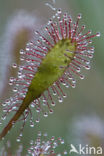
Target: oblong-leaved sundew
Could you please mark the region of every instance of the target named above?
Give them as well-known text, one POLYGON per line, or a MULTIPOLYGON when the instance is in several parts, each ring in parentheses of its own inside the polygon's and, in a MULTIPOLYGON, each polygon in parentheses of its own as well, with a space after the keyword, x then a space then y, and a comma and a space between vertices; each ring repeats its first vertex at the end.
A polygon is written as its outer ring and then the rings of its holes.
POLYGON ((63 150, 64 145, 66 148, 67 146, 66 144, 65 146, 64 140, 60 137, 59 137, 56 139, 53 135, 50 139, 47 134, 48 133, 42 134, 40 133, 42 132, 38 132, 38 135, 35 141, 33 140, 30 141, 30 148, 28 150, 28 155, 31 156, 47 156, 45 155, 50 156, 57 156, 68 155, 69 153, 69 151, 65 150, 63 150))
MULTIPOLYGON (((2 118, 4 120, 9 112, 16 112, 13 117, 3 130, 0 136, 1 140, 7 133, 19 118, 23 115, 23 119, 24 123, 21 129, 23 129, 27 117, 30 112, 31 118, 30 122, 32 127, 34 126, 31 113, 30 105, 35 108, 38 113, 42 112, 46 116, 48 115, 47 112, 44 112, 44 108, 41 102, 42 100, 44 105, 48 108, 50 113, 52 113, 51 105, 54 107, 55 103, 52 97, 52 93, 58 97, 59 102, 63 102, 63 97, 67 97, 66 96, 61 87, 61 83, 67 87, 71 86, 74 88, 76 82, 74 76, 75 74, 82 79, 85 77, 80 73, 81 66, 87 69, 90 69, 89 63, 91 61, 88 59, 93 57, 94 47, 88 45, 93 42, 90 39, 97 36, 100 36, 100 33, 96 33, 95 35, 90 35, 91 31, 84 32, 85 26, 83 25, 79 29, 79 20, 81 19, 81 15, 79 14, 75 23, 72 23, 72 17, 66 13, 62 13, 60 8, 56 13, 48 22, 42 29, 35 32, 34 37, 28 44, 27 42, 26 50, 20 50, 21 55, 22 55, 20 59, 24 62, 23 66, 19 66, 18 77, 16 78, 10 77, 10 85, 15 85, 14 89, 13 89, 15 93, 13 97, 11 97, 5 101, 2 105, 7 107, 4 107, 4 111, 5 113, 2 118)), ((39 118, 35 122, 39 122, 39 118)))

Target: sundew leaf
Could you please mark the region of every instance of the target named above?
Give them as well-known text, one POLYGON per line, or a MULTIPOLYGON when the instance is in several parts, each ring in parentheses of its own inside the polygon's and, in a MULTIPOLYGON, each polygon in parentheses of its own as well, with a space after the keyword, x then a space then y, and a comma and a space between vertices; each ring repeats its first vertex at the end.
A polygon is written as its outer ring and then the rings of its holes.
MULTIPOLYGON (((10 77, 10 84, 15 86, 13 90, 15 92, 14 96, 6 100, 2 105, 7 106, 3 108, 6 113, 5 113, 1 119, 5 119, 8 113, 15 111, 16 112, 13 117, 3 130, 0 136, 1 140, 8 132, 19 118, 23 115, 23 124, 21 130, 22 131, 29 113, 30 113, 31 117, 30 123, 33 128, 34 124, 32 120, 32 116, 31 112, 30 105, 35 108, 38 114, 43 113, 45 117, 48 116, 48 112, 45 111, 43 105, 48 109, 51 114, 54 111, 51 109, 51 105, 54 106, 55 102, 52 96, 57 95, 59 102, 63 102, 63 97, 67 97, 66 96, 61 87, 62 84, 67 87, 71 86, 75 88, 76 81, 75 79, 75 75, 84 80, 84 76, 80 72, 81 68, 90 69, 90 61, 89 59, 93 57, 94 47, 89 45, 92 43, 91 38, 98 36, 100 36, 100 33, 96 33, 95 35, 90 35, 91 31, 84 32, 85 26, 83 25, 79 29, 79 21, 81 18, 81 14, 78 15, 75 23, 72 22, 71 16, 66 13, 63 14, 61 10, 58 10, 56 13, 48 22, 42 29, 35 32, 34 37, 28 44, 27 42, 26 50, 20 50, 21 56, 20 60, 24 62, 23 66, 19 66, 18 77, 16 78, 10 77), (51 94, 53 91, 53 95, 51 94)), ((39 122, 40 118, 38 116, 38 120, 35 122, 39 122)))

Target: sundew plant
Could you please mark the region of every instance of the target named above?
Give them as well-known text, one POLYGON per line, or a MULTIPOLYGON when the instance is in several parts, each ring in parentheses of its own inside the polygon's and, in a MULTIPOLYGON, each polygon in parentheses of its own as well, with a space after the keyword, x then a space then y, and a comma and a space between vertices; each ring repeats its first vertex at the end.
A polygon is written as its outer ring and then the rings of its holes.
POLYGON ((53 106, 55 106, 55 101, 53 96, 55 95, 60 103, 62 103, 64 98, 68 96, 62 89, 62 84, 67 88, 71 87, 75 89, 76 83, 76 76, 81 79, 84 79, 84 75, 81 73, 81 69, 84 68, 88 70, 90 69, 90 59, 93 58, 94 48, 92 45, 92 38, 101 36, 99 32, 92 34, 90 30, 85 30, 85 25, 79 26, 79 23, 83 15, 78 14, 75 21, 73 21, 71 16, 68 12, 64 12, 60 9, 53 8, 48 2, 48 6, 49 6, 54 10, 54 14, 48 21, 45 25, 35 31, 32 38, 26 45, 25 50, 20 49, 20 55, 21 65, 17 66, 15 63, 15 65, 18 69, 18 77, 10 77, 10 81, 9 84, 13 86, 13 95, 2 103, 3 109, 3 114, 0 120, 6 120, 6 119, 10 113, 14 115, 9 122, 5 126, 1 132, 0 136, 0 140, 2 140, 10 130, 17 121, 22 121, 23 123, 20 129, 20 134, 17 141, 20 141, 26 121, 28 120, 28 116, 30 113, 30 126, 34 128, 34 122, 39 122, 41 112, 46 118, 49 112, 51 115, 53 112, 53 106), (34 109, 34 113, 38 112, 38 116, 35 120, 33 118, 31 109, 34 109))
POLYGON ((70 154, 68 153, 70 152, 65 150, 65 148, 62 152, 62 149, 60 152, 58 148, 60 147, 62 148, 64 144, 64 140, 60 137, 57 138, 57 139, 53 136, 50 138, 49 139, 47 133, 43 134, 40 132, 39 131, 37 137, 35 141, 33 140, 30 141, 30 146, 27 152, 29 155, 30 156, 35 156, 35 155, 39 156, 37 155, 42 156, 46 155, 51 156, 58 156, 70 154))
MULTIPOLYGON (((58 156, 65 155, 69 154, 69 151, 65 150, 66 149, 60 151, 59 148, 60 147, 63 149, 62 147, 63 147, 65 143, 64 144, 64 140, 60 137, 59 137, 56 139, 53 135, 50 139, 47 134, 47 133, 42 134, 40 131, 39 131, 37 135, 37 138, 34 140, 30 140, 29 144, 29 148, 26 151, 26 156, 46 156, 44 155, 53 156, 58 156)), ((11 156, 13 154, 11 146, 11 143, 8 141, 7 140, 6 146, 2 147, 1 152, 0 150, 0 155, 3 155, 1 156, 7 155, 11 156)), ((20 156, 22 153, 24 147, 22 147, 24 146, 20 144, 17 148, 15 152, 14 153, 15 156, 20 156)))

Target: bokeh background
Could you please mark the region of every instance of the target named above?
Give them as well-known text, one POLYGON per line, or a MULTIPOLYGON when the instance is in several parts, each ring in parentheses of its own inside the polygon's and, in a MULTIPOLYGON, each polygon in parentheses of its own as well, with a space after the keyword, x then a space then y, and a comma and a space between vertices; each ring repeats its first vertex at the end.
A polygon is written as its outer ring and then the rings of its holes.
MULTIPOLYGON (((104 149, 104 0, 56 0, 56 4, 55 7, 60 8, 64 11, 68 11, 72 16, 73 20, 76 20, 77 13, 82 13, 82 17, 81 24, 85 24, 87 30, 91 29, 93 33, 100 31, 102 37, 93 39, 95 48, 95 52, 94 57, 91 64, 91 70, 87 71, 83 70, 85 77, 84 81, 77 79, 77 85, 75 89, 70 88, 63 90, 67 93, 67 97, 62 104, 57 103, 54 109, 54 114, 48 116, 48 119, 41 116, 41 120, 39 124, 36 124, 34 128, 30 128, 28 122, 24 128, 23 137, 20 143, 24 146, 22 155, 24 155, 29 145, 30 139, 36 138, 37 131, 42 131, 42 133, 47 132, 49 136, 56 136, 56 137, 60 136, 64 139, 66 144, 73 144, 77 146, 81 143, 81 144, 85 145, 87 144, 95 146, 102 146, 104 149)), ((54 13, 50 8, 44 5, 47 2, 51 2, 51 0, 6 0, 0 0, 0 61, 0 84, 1 98, 0 102, 11 94, 10 92, 10 88, 5 90, 10 94, 2 92, 2 86, 9 88, 3 84, 7 85, 8 80, 8 76, 7 67, 7 60, 11 59, 8 64, 11 65, 11 62, 14 62, 16 55, 14 57, 8 52, 9 46, 7 43, 12 36, 6 37, 6 33, 8 28, 7 26, 12 20, 12 18, 16 17, 16 12, 20 12, 24 10, 26 13, 26 15, 30 14, 34 20, 35 18, 37 22, 33 21, 35 27, 45 24, 54 13)), ((17 123, 15 127, 11 131, 5 138, 2 142, 0 148, 4 145, 8 139, 11 143, 11 151, 14 153, 19 144, 16 141, 16 137, 18 136, 20 123, 17 123)), ((70 148, 65 145, 65 149, 69 150, 70 148)), ((9 74, 15 75, 12 70, 9 74)), ((0 111, 2 115, 2 108, 0 108, 0 111)))

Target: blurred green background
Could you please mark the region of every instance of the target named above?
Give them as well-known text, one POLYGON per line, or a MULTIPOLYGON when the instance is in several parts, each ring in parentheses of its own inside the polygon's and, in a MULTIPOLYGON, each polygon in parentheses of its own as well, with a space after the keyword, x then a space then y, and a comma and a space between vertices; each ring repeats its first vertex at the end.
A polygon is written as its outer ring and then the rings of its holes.
MULTIPOLYGON (((34 128, 30 128, 28 123, 26 124, 21 142, 24 146, 24 150, 22 154, 23 156, 26 151, 26 149, 29 145, 30 138, 36 138, 37 131, 40 130, 43 132, 47 132, 49 136, 56 136, 56 137, 60 136, 65 139, 65 142, 70 144, 72 143, 77 145, 77 141, 79 140, 79 143, 84 142, 84 144, 87 144, 88 138, 87 132, 83 128, 84 125, 88 129, 92 129, 92 136, 94 133, 95 138, 96 138, 96 129, 100 132, 99 137, 101 143, 99 146, 104 146, 104 137, 103 139, 104 133, 101 133, 101 129, 104 130, 104 72, 104 0, 56 0, 56 8, 62 8, 63 12, 68 11, 72 16, 73 20, 76 20, 77 13, 82 13, 82 17, 81 24, 86 24, 86 31, 91 29, 93 33, 100 31, 102 37, 93 39, 95 48, 95 52, 94 57, 91 64, 91 70, 87 71, 83 70, 85 76, 85 80, 81 80, 77 79, 77 85, 75 89, 65 89, 66 94, 67 92, 67 97, 62 104, 57 103, 54 109, 54 114, 48 116, 48 119, 41 116, 41 120, 39 124, 36 124, 34 128), (77 122, 82 121, 83 120, 81 128, 77 129, 77 122), (79 134, 82 130, 82 134, 86 136, 83 138, 79 134), (86 123, 86 118, 89 118, 89 122, 86 123)), ((0 48, 6 41, 2 39, 5 32, 7 22, 13 14, 17 11, 19 12, 22 9, 26 11, 31 14, 31 13, 35 15, 39 20, 40 24, 45 24, 54 13, 51 9, 44 5, 49 0, 0 0, 0 39, 1 43, 0 44, 0 48)), ((16 125, 6 137, 2 144, 9 140, 11 141, 12 147, 12 152, 17 148, 19 143, 15 142, 17 135, 18 137, 20 123, 17 123, 16 125)), ((2 62, 0 64, 0 68, 2 71, 3 62, 5 63, 6 56, 1 58, 2 62)), ((97 143, 96 139, 88 137, 91 141, 97 143)), ((0 54, 0 58, 3 52, 1 49, 0 54)), ((4 73, 0 71, 0 78, 2 73, 4 73)))

